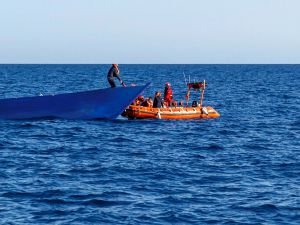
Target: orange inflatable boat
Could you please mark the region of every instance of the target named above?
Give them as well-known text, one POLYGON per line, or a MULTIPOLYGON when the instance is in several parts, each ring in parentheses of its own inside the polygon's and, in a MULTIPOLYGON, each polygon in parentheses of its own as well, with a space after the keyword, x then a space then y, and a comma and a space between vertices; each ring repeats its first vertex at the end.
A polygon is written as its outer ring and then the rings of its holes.
POLYGON ((174 120, 183 119, 189 119, 212 118, 216 118, 220 116, 220 115, 216 110, 209 106, 203 107, 197 106, 199 107, 175 107, 161 108, 157 108, 138 106, 137 106, 132 105, 127 108, 123 114, 123 116, 124 116, 131 119, 166 119, 176 119, 174 120))
POLYGON ((185 106, 177 106, 158 108, 150 107, 146 107, 138 105, 131 105, 123 112, 122 116, 126 117, 130 119, 168 119, 172 120, 195 119, 201 119, 218 118, 220 115, 213 107, 209 106, 202 106, 205 88, 207 84, 205 82, 199 82, 191 83, 187 84, 188 90, 186 97, 186 101, 187 101, 185 106), (200 96, 200 102, 194 100, 193 103, 190 107, 189 102, 190 91, 191 89, 200 90, 201 95, 200 96))

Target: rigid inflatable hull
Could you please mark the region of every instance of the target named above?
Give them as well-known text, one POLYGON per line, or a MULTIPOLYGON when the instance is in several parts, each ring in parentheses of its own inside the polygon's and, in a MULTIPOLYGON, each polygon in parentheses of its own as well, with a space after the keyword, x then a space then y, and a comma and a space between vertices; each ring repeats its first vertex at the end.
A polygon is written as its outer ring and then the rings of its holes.
POLYGON ((131 105, 123 112, 122 116, 126 117, 130 119, 166 119, 173 120, 196 119, 209 119, 216 118, 220 117, 220 115, 216 110, 209 106, 203 107, 197 106, 199 107, 177 107, 161 108, 157 108, 138 106, 131 105))

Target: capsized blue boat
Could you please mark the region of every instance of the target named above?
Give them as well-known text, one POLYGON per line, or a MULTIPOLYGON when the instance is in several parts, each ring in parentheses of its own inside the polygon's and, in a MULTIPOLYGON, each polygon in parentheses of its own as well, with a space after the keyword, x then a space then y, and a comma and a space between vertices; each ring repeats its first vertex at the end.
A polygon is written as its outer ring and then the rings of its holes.
POLYGON ((0 99, 0 119, 27 119, 50 118, 77 119, 116 119, 134 99, 143 92, 145 88, 149 86, 149 83, 143 86, 137 86, 121 87, 101 89, 82 92, 53 95, 16 98, 0 99))

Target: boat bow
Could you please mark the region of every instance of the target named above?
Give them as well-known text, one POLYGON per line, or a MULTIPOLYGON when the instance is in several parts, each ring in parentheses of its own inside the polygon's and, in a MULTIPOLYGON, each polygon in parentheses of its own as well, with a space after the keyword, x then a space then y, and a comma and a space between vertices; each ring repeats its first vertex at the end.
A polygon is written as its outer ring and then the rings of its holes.
POLYGON ((122 113, 128 105, 150 85, 150 83, 143 86, 135 86, 111 88, 101 89, 82 92, 53 95, 31 97, 0 99, 0 119, 23 119, 46 118, 82 119, 114 119, 122 113))

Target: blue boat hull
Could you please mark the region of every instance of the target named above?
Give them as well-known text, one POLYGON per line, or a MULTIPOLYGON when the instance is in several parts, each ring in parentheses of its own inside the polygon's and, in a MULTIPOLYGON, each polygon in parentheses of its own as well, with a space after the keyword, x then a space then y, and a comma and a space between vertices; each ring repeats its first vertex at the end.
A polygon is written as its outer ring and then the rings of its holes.
POLYGON ((141 86, 109 88, 89 91, 54 95, 18 98, 0 99, 0 119, 26 119, 49 118, 78 119, 114 119, 121 114, 130 103, 139 95, 140 95, 148 85, 141 86))

